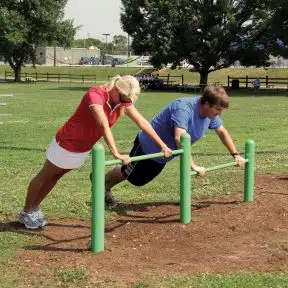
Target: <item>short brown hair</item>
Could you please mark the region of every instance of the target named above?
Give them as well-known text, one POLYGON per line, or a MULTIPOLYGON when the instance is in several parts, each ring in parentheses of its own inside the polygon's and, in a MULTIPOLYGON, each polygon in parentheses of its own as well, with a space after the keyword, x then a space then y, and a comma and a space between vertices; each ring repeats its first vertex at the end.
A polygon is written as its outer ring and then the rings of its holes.
POLYGON ((206 87, 203 92, 201 99, 201 103, 204 104, 207 102, 211 105, 219 105, 223 108, 228 108, 229 106, 229 98, 224 88, 222 87, 216 87, 212 86, 210 87, 206 87))

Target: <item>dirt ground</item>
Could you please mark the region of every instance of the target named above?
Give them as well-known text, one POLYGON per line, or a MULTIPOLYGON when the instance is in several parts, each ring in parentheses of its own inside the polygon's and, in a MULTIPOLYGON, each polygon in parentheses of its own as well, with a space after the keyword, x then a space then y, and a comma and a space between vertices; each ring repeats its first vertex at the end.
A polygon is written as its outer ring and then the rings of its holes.
POLYGON ((225 196, 218 198, 205 199, 204 201, 193 201, 193 221, 187 225, 179 224, 179 207, 177 203, 151 203, 139 205, 133 204, 124 204, 117 217, 106 223, 105 246, 105 252, 93 254, 89 251, 90 231, 90 222, 70 220, 48 219, 49 224, 42 233, 45 240, 43 245, 24 247, 18 250, 19 261, 29 261, 32 269, 37 269, 42 266, 51 267, 86 267, 89 271, 89 283, 100 283, 106 281, 125 282, 155 276, 181 275, 208 272, 232 272, 242 270, 260 272, 277 271, 288 272, 288 174, 268 174, 256 176, 255 199, 253 203, 242 203, 242 195, 225 196))

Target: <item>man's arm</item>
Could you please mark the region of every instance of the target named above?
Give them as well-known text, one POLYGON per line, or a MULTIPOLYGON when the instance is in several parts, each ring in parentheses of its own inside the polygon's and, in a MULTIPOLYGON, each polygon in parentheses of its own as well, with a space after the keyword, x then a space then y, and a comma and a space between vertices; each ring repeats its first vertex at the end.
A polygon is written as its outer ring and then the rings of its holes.
POLYGON ((237 150, 232 139, 232 138, 229 133, 224 127, 222 124, 219 128, 215 129, 218 136, 221 141, 227 149, 231 155, 233 157, 240 167, 243 167, 245 163, 245 159, 241 157, 237 151, 237 150))
MULTIPOLYGON (((204 176, 205 174, 205 168, 197 165, 193 160, 191 154, 191 158, 190 165, 192 170, 196 171, 198 176, 204 176)), ((175 127, 175 140, 177 148, 180 149, 180 138, 183 133, 187 133, 186 129, 175 127)))

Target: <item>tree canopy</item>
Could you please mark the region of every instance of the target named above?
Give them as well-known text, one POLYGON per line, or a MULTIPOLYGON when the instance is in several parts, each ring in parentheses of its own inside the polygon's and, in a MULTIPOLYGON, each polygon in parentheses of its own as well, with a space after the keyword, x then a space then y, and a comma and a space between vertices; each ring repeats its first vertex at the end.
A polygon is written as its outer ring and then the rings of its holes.
POLYGON ((288 0, 269 0, 269 8, 271 12, 272 16, 267 31, 263 37, 262 42, 266 43, 266 49, 269 49, 274 56, 278 56, 279 55, 284 57, 288 57, 288 0))
POLYGON ((64 9, 68 0, 0 0, 0 53, 13 69, 15 73, 15 81, 20 81, 21 69, 23 63, 30 60, 34 65, 35 61, 35 52, 37 47, 49 44, 60 45, 64 47, 69 47, 74 38, 75 33, 77 28, 73 28, 73 20, 63 20, 64 14, 64 9))
MULTIPOLYGON (((132 46, 135 52, 142 54, 146 53, 152 56, 151 61, 156 68, 169 63, 174 67, 185 61, 192 65, 200 74, 200 84, 206 84, 209 72, 230 66, 237 60, 245 64, 261 66, 267 63, 271 50, 266 50, 268 30, 273 31, 272 23, 276 16, 277 8, 272 9, 272 0, 196 0, 192 1, 188 0, 122 0, 123 7, 121 14, 121 21, 123 28, 133 39, 132 46)), ((287 0, 281 0, 284 6, 287 0)), ((273 37, 274 43, 278 37, 273 37)))
POLYGON ((90 38, 82 39, 77 39, 73 41, 72 46, 72 47, 83 48, 87 48, 91 46, 95 46, 100 49, 100 50, 105 52, 105 54, 113 53, 117 52, 122 53, 127 50, 128 39, 126 36, 122 35, 114 35, 113 38, 112 42, 107 41, 107 45, 105 40, 103 43, 101 40, 89 37, 90 38))
POLYGON ((113 38, 113 44, 117 46, 123 47, 123 48, 127 46, 127 37, 123 35, 114 35, 113 38))

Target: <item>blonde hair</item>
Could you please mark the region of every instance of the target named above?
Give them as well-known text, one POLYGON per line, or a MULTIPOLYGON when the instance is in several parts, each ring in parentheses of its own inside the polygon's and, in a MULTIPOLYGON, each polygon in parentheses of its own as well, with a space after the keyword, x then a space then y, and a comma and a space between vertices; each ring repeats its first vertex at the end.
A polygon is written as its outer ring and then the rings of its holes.
POLYGON ((117 75, 110 80, 108 84, 108 87, 115 86, 121 94, 132 101, 133 103, 137 101, 138 98, 141 91, 140 85, 137 79, 134 77, 130 75, 121 76, 117 75))
POLYGON ((201 103, 204 104, 207 102, 211 105, 219 105, 223 108, 228 108, 229 106, 229 98, 224 88, 222 87, 206 87, 203 92, 201 99, 201 103))

